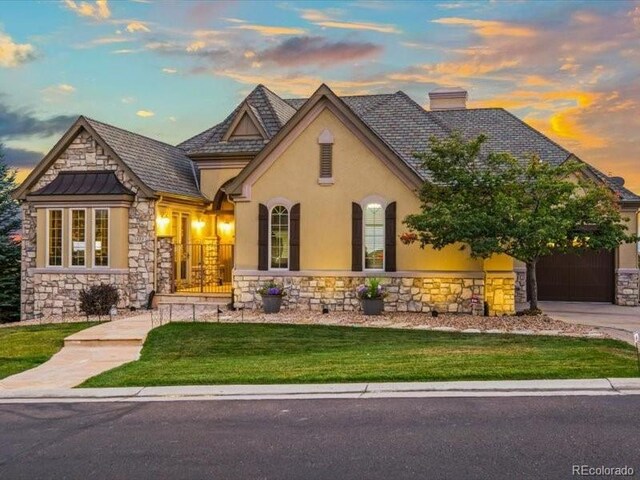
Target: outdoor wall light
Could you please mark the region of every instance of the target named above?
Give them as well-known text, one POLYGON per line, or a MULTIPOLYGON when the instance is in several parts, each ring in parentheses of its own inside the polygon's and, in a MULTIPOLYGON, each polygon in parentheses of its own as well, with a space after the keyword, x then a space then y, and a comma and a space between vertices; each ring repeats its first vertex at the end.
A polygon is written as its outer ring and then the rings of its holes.
POLYGON ((170 218, 167 216, 162 216, 162 215, 158 217, 156 221, 158 226, 159 227, 163 229, 167 227, 170 222, 170 218))
POLYGON ((197 229, 199 230, 205 227, 205 221, 200 218, 197 218, 199 219, 193 221, 193 226, 197 229))

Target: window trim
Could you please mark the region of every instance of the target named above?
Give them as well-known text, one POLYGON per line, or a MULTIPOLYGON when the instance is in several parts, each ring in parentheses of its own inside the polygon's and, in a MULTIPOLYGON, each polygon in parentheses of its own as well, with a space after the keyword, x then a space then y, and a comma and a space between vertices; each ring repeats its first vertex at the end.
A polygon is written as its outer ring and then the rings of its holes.
MULTIPOLYGON (((89 268, 88 257, 87 259, 89 241, 88 234, 88 221, 87 208, 69 208, 68 218, 69 218, 67 229, 69 243, 68 258, 68 268, 77 268, 84 269, 89 268), (84 252, 84 265, 73 265, 73 211, 84 211, 84 241, 85 245, 84 252)), ((63 237, 63 244, 64 242, 64 235, 63 237)))
POLYGON ((63 208, 46 208, 46 220, 45 249, 45 268, 55 268, 57 269, 64 268, 65 255, 64 242, 64 219, 65 217, 63 208), (61 265, 50 265, 50 212, 52 211, 59 211, 61 216, 61 265))
POLYGON ((377 195, 370 195, 361 200, 360 205, 362 209, 362 272, 385 272, 386 238, 386 209, 389 203, 388 201, 381 196, 377 195), (366 212, 367 206, 374 203, 380 204, 383 217, 382 238, 382 244, 383 246, 382 251, 383 255, 382 260, 382 268, 366 268, 366 212))
POLYGON ((290 249, 291 237, 290 239, 291 231, 291 207, 284 203, 276 203, 269 207, 268 224, 268 271, 290 271, 290 249), (287 262, 287 267, 272 267, 272 212, 277 207, 282 207, 286 209, 287 213, 287 236, 288 242, 287 247, 288 251, 287 262))
POLYGON ((108 207, 93 207, 92 210, 92 222, 91 220, 92 228, 91 235, 92 255, 92 259, 91 266, 98 269, 111 267, 111 248, 112 244, 111 239, 111 231, 112 233, 111 224, 111 209, 108 207), (107 211, 107 234, 108 242, 107 265, 96 265, 95 247, 96 237, 95 233, 96 221, 96 211, 100 211, 98 210, 103 210, 107 211))

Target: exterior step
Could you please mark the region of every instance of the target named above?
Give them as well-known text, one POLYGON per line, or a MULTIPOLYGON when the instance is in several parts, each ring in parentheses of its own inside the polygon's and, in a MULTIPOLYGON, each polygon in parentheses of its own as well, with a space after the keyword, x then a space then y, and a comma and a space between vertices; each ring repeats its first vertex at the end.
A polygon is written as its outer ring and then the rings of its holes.
POLYGON ((154 298, 156 305, 166 305, 170 304, 179 305, 189 305, 193 304, 202 305, 217 305, 224 306, 231 302, 231 294, 180 294, 166 294, 156 295, 154 298))

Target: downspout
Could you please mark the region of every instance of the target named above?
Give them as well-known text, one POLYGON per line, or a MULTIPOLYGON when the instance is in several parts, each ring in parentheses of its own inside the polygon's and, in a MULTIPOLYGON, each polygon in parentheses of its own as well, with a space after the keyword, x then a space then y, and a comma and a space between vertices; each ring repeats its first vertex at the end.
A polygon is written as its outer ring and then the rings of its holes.
POLYGON ((157 223, 159 212, 159 206, 163 199, 162 194, 155 203, 154 233, 154 254, 153 283, 153 290, 157 292, 157 276, 158 260, 157 256, 158 252, 157 250, 158 246, 158 237, 157 233, 158 223, 157 223))

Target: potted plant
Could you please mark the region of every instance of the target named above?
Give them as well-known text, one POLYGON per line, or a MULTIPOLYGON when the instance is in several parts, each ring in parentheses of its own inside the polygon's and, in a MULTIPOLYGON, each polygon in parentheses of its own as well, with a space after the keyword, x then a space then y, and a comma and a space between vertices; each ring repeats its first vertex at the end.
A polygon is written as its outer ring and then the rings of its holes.
POLYGON ((261 295, 263 303, 263 309, 266 314, 277 313, 281 310, 282 300, 286 293, 283 286, 272 281, 270 281, 258 290, 257 292, 261 295))
POLYGON ((366 284, 359 285, 356 289, 356 293, 361 302, 364 314, 367 315, 377 315, 381 314, 384 308, 384 302, 383 300, 386 295, 383 287, 378 279, 374 278, 368 280, 366 284))

